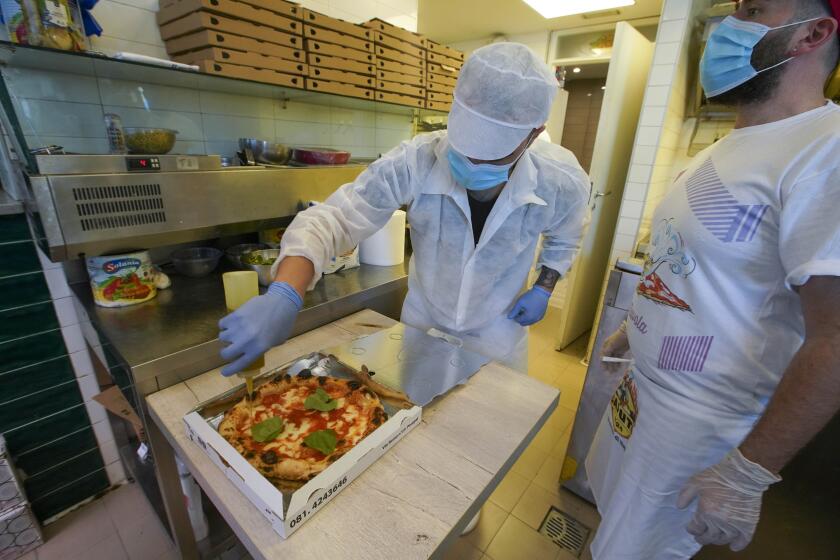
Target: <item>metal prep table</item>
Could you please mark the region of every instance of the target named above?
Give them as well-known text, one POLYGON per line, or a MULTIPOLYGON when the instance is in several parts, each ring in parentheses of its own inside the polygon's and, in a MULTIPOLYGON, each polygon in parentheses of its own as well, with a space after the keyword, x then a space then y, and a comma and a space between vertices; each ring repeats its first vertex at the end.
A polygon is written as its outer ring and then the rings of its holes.
MULTIPOLYGON (((167 446, 156 450, 158 460, 173 462, 173 448, 184 461, 193 475, 254 558, 303 558, 320 559, 411 560, 441 557, 457 538, 556 408, 559 398, 558 390, 492 361, 483 367, 465 383, 423 408, 422 422, 286 540, 279 538, 268 522, 200 448, 187 438, 182 416, 199 403, 242 383, 213 370, 148 396, 147 401, 154 428, 165 437, 167 446)), ((371 311, 364 311, 303 334, 266 354, 266 368, 273 368, 312 351, 342 343, 393 325, 395 321, 371 311)), ((179 541, 182 557, 189 559, 189 543, 179 541)))

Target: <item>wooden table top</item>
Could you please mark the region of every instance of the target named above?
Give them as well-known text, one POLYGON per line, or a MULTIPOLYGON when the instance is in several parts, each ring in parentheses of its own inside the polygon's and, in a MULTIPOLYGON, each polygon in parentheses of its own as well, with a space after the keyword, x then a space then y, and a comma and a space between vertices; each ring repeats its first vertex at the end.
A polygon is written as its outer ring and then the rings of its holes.
MULTIPOLYGON (((182 417, 198 404, 242 383, 241 378, 225 378, 215 369, 146 397, 151 415, 171 445, 254 558, 297 558, 314 560, 379 559, 424 559, 439 555, 450 546, 512 466, 558 404, 558 390, 492 361, 466 382, 424 408, 421 423, 356 479, 344 491, 285 540, 275 533, 266 519, 209 459, 199 447, 187 438, 182 417)), ((305 354, 342 343, 393 325, 394 321, 368 309, 296 337, 266 353, 266 368, 275 368, 305 354)))

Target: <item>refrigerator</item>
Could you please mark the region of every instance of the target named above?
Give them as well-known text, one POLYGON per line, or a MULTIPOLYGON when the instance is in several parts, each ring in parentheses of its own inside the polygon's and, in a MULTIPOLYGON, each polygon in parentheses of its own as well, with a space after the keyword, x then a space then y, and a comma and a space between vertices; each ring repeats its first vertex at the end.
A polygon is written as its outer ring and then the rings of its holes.
MULTIPOLYGON (((594 499, 585 473, 584 462, 603 414, 607 407, 611 397, 621 379, 621 375, 609 373, 604 369, 600 360, 592 358, 589 364, 580 401, 578 407, 571 437, 561 475, 560 483, 581 497, 593 503, 594 499)), ((612 334, 626 317, 643 268, 643 262, 639 259, 619 259, 610 271, 604 296, 593 349, 593 356, 597 356, 603 341, 612 334)))

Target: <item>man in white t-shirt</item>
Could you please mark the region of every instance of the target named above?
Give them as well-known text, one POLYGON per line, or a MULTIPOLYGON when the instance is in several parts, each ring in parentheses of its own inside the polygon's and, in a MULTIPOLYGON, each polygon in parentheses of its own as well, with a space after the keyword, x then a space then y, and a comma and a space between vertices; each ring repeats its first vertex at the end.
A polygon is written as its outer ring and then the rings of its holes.
POLYGON ((785 465, 840 409, 840 107, 823 99, 823 83, 839 62, 838 16, 828 0, 742 0, 736 12, 710 35, 701 65, 701 82, 710 100, 737 108, 736 126, 732 133, 695 157, 654 213, 650 253, 626 323, 602 347, 603 356, 633 355, 634 363, 622 380, 604 416, 585 465, 602 519, 591 549, 595 560, 650 560, 690 558, 705 544, 727 544, 735 551, 748 546, 758 521, 762 495, 785 465))

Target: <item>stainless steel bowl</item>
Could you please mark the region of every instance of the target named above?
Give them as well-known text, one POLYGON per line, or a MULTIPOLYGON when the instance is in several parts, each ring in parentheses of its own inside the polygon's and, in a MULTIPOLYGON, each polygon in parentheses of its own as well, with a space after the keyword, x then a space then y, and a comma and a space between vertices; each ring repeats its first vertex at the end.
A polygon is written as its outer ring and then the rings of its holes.
POLYGON ((268 286, 272 283, 274 279, 271 274, 272 265, 249 264, 246 260, 247 257, 253 255, 258 255, 264 258, 271 259, 272 263, 279 257, 280 249, 266 249, 262 250, 253 251, 243 254, 240 258, 244 267, 248 269, 256 271, 258 275, 258 283, 263 286, 268 286))
POLYGON ((134 154, 143 154, 154 155, 165 154, 173 149, 176 139, 177 131, 163 128, 124 127, 124 131, 125 143, 129 153, 134 154))
POLYGON ((277 165, 282 165, 288 162, 292 151, 286 146, 282 144, 251 138, 239 138, 239 146, 242 151, 248 148, 252 151, 255 159, 258 163, 263 163, 277 165))
POLYGON ((178 250, 172 253, 170 257, 177 272, 186 276, 193 277, 202 277, 211 273, 218 265, 219 261, 223 254, 221 250, 210 247, 193 247, 178 250))
POLYGON ((244 254, 255 251, 269 249, 269 245, 262 243, 248 243, 244 244, 240 244, 229 247, 225 251, 225 255, 228 261, 239 269, 246 269, 247 267, 242 263, 241 258, 244 254))

